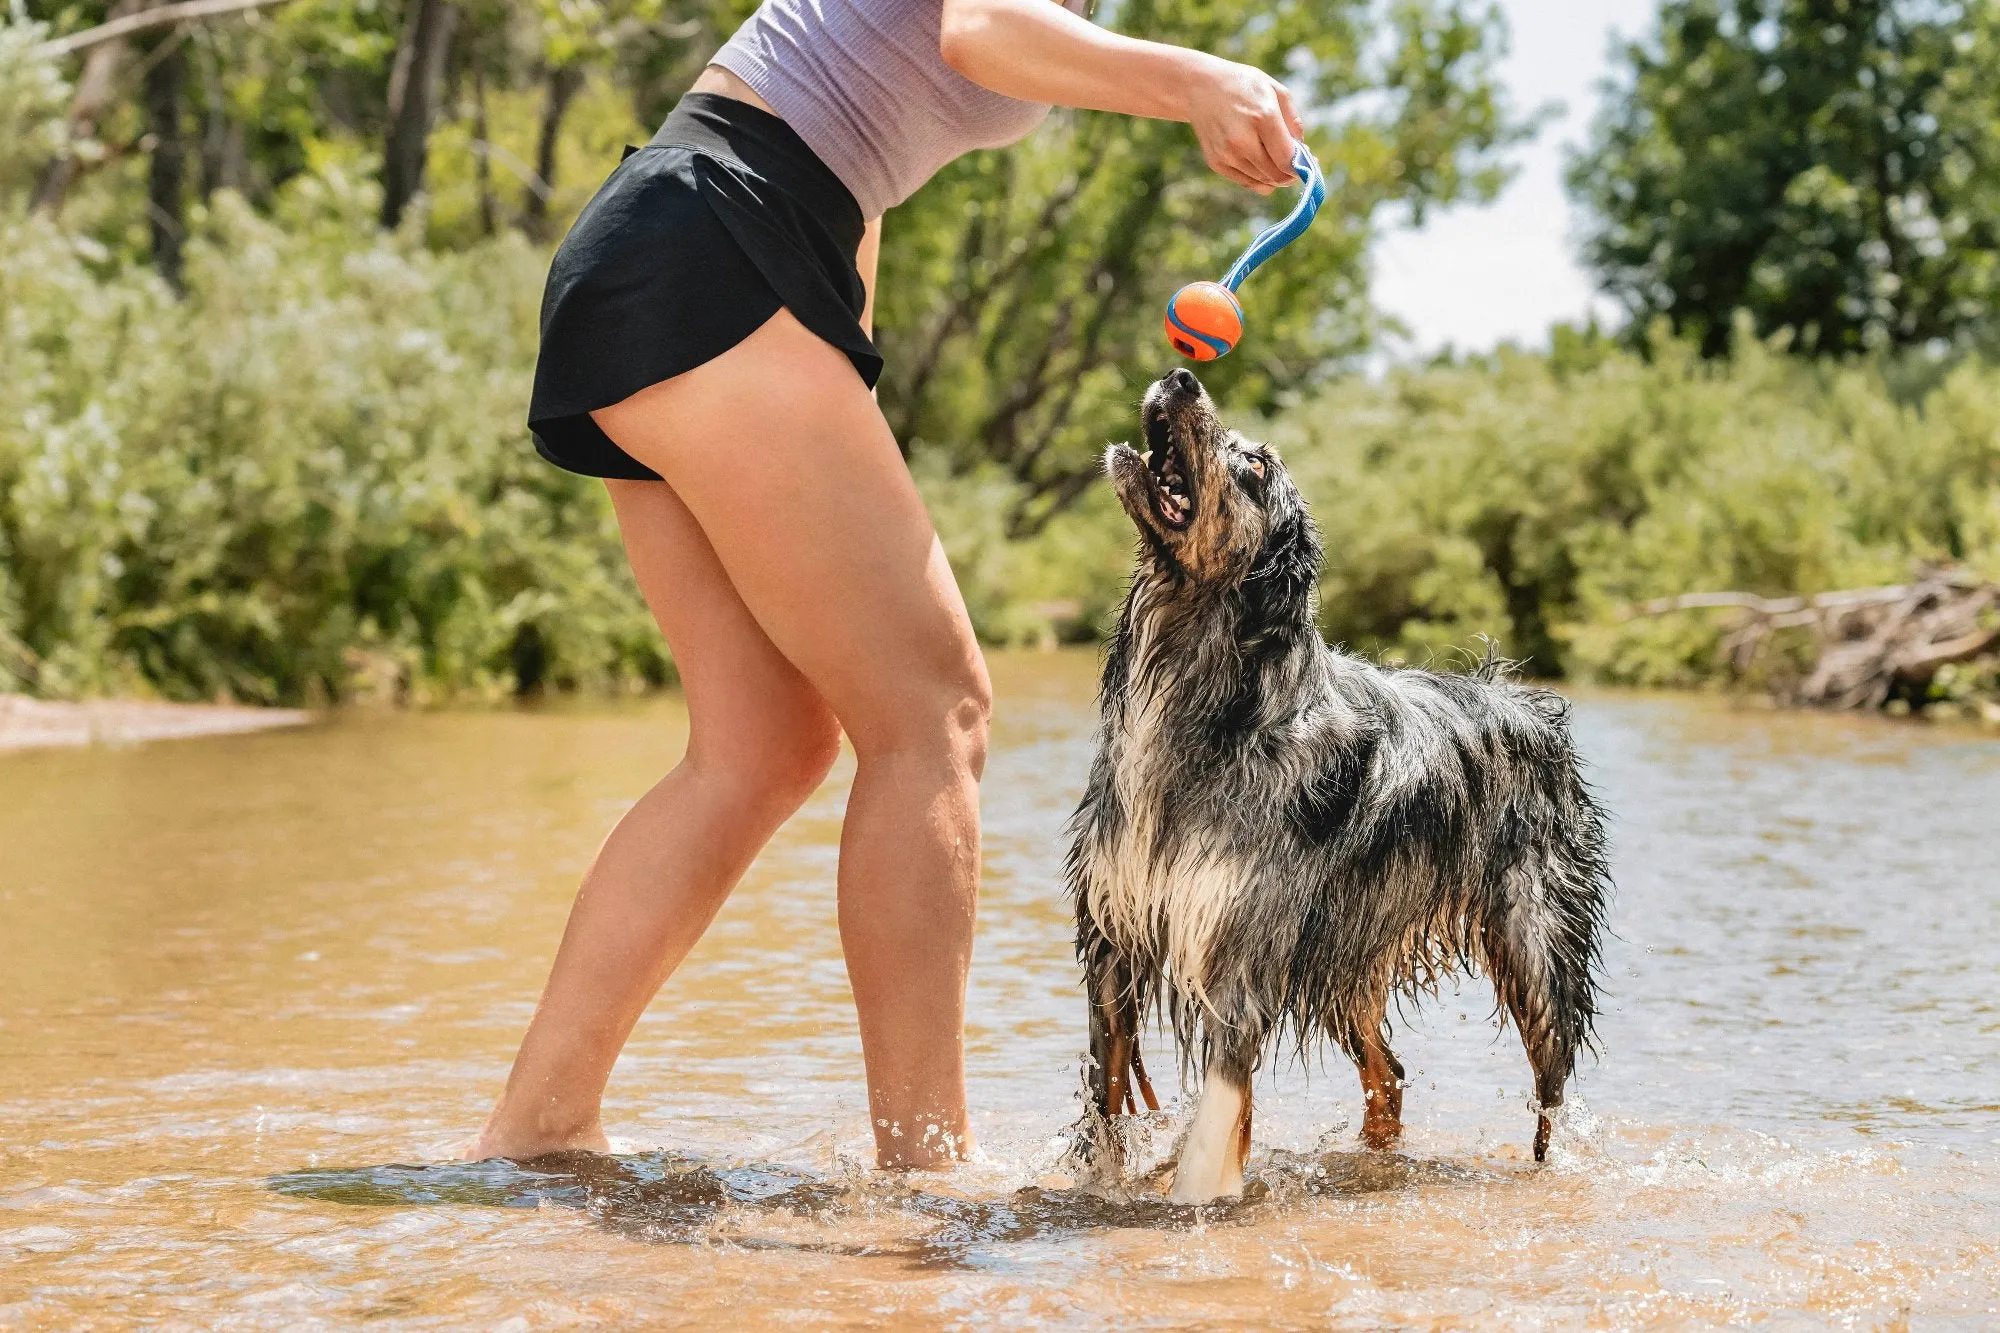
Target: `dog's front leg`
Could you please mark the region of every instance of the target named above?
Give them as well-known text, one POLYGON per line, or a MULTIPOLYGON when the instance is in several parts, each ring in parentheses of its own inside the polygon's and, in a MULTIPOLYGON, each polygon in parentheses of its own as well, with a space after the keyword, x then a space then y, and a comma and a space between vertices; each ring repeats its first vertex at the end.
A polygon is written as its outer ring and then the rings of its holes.
POLYGON ((1211 1064, 1205 1072, 1201 1097, 1193 1123, 1181 1151, 1170 1195, 1178 1203, 1196 1203, 1241 1194, 1250 1144, 1252 1108, 1248 1077, 1218 1064, 1211 1064))

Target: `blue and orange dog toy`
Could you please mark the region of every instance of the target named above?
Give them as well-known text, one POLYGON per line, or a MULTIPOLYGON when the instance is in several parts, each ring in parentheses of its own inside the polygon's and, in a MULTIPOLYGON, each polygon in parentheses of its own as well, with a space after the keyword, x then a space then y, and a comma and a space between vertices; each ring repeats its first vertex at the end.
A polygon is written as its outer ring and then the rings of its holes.
POLYGON ((1168 303, 1164 324, 1167 340, 1180 354, 1198 361, 1215 360, 1230 351, 1243 336, 1243 311, 1235 293, 1251 273, 1308 229, 1325 198, 1325 183, 1318 163, 1302 142, 1294 146, 1292 166, 1305 188, 1302 197, 1289 215, 1257 236, 1220 282, 1200 281, 1183 286, 1168 303))

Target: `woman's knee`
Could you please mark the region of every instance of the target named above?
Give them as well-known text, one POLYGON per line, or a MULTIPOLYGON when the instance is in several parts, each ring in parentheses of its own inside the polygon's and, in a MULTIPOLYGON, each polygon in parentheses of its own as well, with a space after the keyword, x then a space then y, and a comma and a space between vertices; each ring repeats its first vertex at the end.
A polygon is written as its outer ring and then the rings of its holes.
POLYGON ((993 703, 991 685, 982 665, 971 687, 959 693, 948 717, 947 732, 975 779, 983 777, 988 748, 993 703))
POLYGON ((991 685, 982 661, 976 658, 963 666, 931 673, 914 682, 906 676, 885 683, 880 701, 849 721, 847 730, 862 764, 893 756, 917 757, 946 763, 977 778, 984 773, 992 708, 991 685))
POLYGON ((782 820, 806 801, 824 781, 839 756, 841 728, 825 704, 815 701, 767 711, 753 721, 739 721, 734 725, 706 725, 696 719, 685 763, 694 771, 723 790, 730 799, 756 807, 768 815, 782 820))

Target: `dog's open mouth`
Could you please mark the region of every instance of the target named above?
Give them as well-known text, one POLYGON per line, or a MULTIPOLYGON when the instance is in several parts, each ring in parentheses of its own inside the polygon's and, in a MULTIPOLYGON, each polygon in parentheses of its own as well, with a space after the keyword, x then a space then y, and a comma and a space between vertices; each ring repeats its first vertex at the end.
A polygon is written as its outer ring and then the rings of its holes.
POLYGON ((1144 456, 1152 483, 1151 497, 1156 513, 1164 525, 1176 531, 1185 530, 1193 515, 1192 489, 1186 473, 1186 461, 1177 431, 1165 411, 1156 411, 1146 422, 1147 452, 1144 456))

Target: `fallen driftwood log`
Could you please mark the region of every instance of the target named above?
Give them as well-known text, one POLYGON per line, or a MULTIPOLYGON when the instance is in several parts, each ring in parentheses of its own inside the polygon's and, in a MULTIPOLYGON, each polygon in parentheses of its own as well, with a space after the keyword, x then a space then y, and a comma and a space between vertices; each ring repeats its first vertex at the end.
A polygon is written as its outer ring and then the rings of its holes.
POLYGON ((1651 601, 1627 608, 1627 614, 1652 616, 1721 607, 1736 612, 1736 621, 1719 644, 1734 675, 1747 674, 1774 633, 1791 628, 1811 628, 1817 641, 1816 664, 1804 680, 1783 682, 1776 691, 1793 705, 1839 709, 1878 708, 1893 697, 1921 699, 1942 668, 2000 650, 2000 585, 1983 581, 1954 566, 1925 567, 1910 584, 1770 599, 1743 592, 1697 593, 1651 601))

